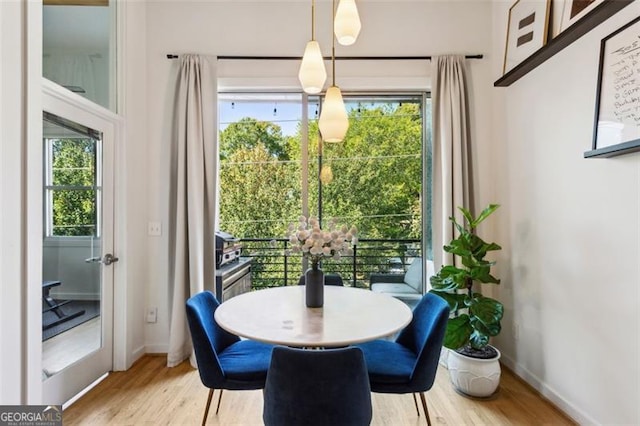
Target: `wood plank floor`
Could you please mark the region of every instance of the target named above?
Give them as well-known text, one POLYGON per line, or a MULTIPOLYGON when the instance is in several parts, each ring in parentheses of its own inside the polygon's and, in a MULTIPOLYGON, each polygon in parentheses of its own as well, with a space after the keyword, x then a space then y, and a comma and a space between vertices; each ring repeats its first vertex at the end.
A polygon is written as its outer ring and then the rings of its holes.
MULTIPOLYGON (((63 412, 64 425, 198 425, 201 421, 208 391, 201 383, 197 372, 186 362, 174 368, 166 368, 166 357, 156 356, 143 356, 129 371, 112 373, 106 379, 63 412)), ((500 389, 491 399, 479 401, 461 396, 455 391, 450 383, 446 369, 439 367, 436 383, 426 395, 433 425, 574 425, 572 421, 508 370, 503 368, 500 389)), ((216 390, 207 425, 262 425, 262 391, 224 391, 219 415, 215 416, 215 404, 218 394, 216 390)), ((426 425, 424 415, 417 416, 412 397, 408 395, 373 394, 373 425, 426 425)))

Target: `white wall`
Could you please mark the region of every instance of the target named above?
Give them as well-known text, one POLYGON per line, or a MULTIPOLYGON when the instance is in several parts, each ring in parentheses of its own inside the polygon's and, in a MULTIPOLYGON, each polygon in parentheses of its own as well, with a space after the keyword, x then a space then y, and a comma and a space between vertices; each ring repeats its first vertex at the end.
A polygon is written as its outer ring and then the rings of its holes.
MULTIPOLYGON (((635 2, 509 87, 493 89, 495 100, 493 162, 490 179, 496 183, 495 201, 503 205, 495 216, 496 240, 504 247, 498 258, 497 276, 503 279, 500 290, 493 293, 506 303, 505 322, 497 343, 503 352, 505 362, 578 421, 585 424, 639 424, 639 363, 640 205, 640 152, 609 159, 583 159, 583 153, 591 148, 600 40, 640 14, 640 2, 635 2)), ((500 77, 509 2, 495 2, 493 77, 500 77)))
MULTIPOLYGON (((168 176, 171 112, 178 61, 165 59, 167 53, 195 53, 215 55, 301 56, 310 35, 310 1, 278 1, 208 2, 165 1, 147 3, 147 105, 146 112, 148 145, 149 220, 162 222, 164 231, 162 237, 148 237, 149 272, 148 305, 158 307, 158 323, 146 325, 147 351, 164 352, 168 341, 168 263, 168 241, 166 233, 168 214, 168 176)), ((422 2, 396 1, 361 1, 359 7, 363 28, 357 43, 349 47, 336 46, 336 55, 364 56, 433 55, 448 53, 485 54, 485 59, 468 61, 474 104, 472 116, 477 146, 479 170, 485 168, 491 158, 480 154, 489 150, 490 143, 491 91, 491 3, 487 1, 422 2)), ((345 73, 351 83, 357 84, 359 76, 368 76, 367 88, 389 89, 400 88, 427 89, 430 64, 426 61, 415 63, 374 64, 370 63, 350 64, 345 73), (370 72, 383 65, 403 78, 383 78, 370 72)), ((287 65, 262 63, 229 64, 220 62, 219 69, 229 87, 239 82, 232 77, 242 77, 245 86, 265 84, 264 75, 277 76, 277 69, 286 69, 287 65)), ((317 37, 326 55, 330 54, 330 2, 320 1, 317 7, 317 37)), ((284 88, 297 88, 297 64, 293 63, 283 78, 272 78, 268 83, 284 88)), ((476 171, 481 202, 489 202, 491 182, 476 171)), ((342 64, 337 63, 337 79, 340 84, 342 64)))
POLYGON ((148 263, 152 254, 147 251, 147 209, 148 179, 147 172, 149 152, 156 149, 156 142, 147 136, 147 94, 146 33, 146 7, 144 2, 123 1, 118 3, 118 33, 125 36, 118 40, 117 50, 122 61, 118 65, 117 79, 120 90, 117 101, 119 114, 125 117, 124 143, 116 154, 119 167, 116 171, 116 203, 123 207, 117 211, 115 221, 118 232, 115 237, 120 274, 115 279, 125 285, 116 289, 115 300, 125 300, 124 306, 116 306, 116 313, 122 313, 114 319, 114 330, 124 332, 123 341, 114 341, 114 368, 119 369, 128 368, 137 359, 145 353, 144 321, 146 305, 146 293, 149 281, 148 270, 148 263), (126 355, 124 359, 118 357, 119 352, 126 355))
POLYGON ((41 266, 40 252, 31 249, 40 238, 41 225, 34 220, 41 209, 41 195, 34 194, 33 189, 41 186, 41 150, 42 130, 41 119, 42 115, 39 85, 41 72, 40 61, 31 61, 41 55, 41 9, 35 2, 3 1, 0 6, 0 112, 0 339, 2 346, 0 353, 0 404, 22 404, 39 402, 41 398, 41 266), (25 31, 32 23, 37 23, 33 31, 25 31), (26 124, 34 122, 39 123, 35 128, 26 124))

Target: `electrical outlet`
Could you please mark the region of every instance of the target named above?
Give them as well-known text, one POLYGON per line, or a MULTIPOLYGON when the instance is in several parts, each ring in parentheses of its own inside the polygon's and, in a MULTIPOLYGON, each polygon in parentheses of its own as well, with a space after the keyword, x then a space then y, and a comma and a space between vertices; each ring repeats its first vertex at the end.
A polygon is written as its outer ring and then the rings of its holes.
POLYGON ((519 325, 518 323, 514 323, 512 327, 512 332, 514 340, 518 340, 519 338, 520 331, 519 329, 519 325))
POLYGON ((155 222, 148 222, 148 235, 151 236, 161 236, 162 232, 162 227, 161 222, 153 221, 155 222))
POLYGON ((157 308, 155 307, 151 307, 147 309, 146 318, 147 323, 156 323, 157 321, 157 308))

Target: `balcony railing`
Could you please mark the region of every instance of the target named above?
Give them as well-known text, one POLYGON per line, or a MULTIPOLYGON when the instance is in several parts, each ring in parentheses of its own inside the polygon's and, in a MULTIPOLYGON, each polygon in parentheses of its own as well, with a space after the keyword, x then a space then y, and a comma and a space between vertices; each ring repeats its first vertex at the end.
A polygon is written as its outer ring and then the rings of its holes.
MULTIPOLYGON (((369 288, 369 278, 372 273, 403 273, 414 258, 421 256, 420 240, 410 239, 360 239, 354 249, 354 256, 345 256, 338 261, 327 259, 322 262, 322 268, 325 273, 338 273, 342 278, 345 286, 364 288, 369 288)), ((243 251, 242 255, 253 258, 252 267, 252 288, 256 289, 297 284, 304 269, 303 259, 301 255, 294 255, 286 256, 285 252, 290 246, 288 239, 275 239, 275 246, 272 239, 256 239, 249 238, 242 239, 243 251)))

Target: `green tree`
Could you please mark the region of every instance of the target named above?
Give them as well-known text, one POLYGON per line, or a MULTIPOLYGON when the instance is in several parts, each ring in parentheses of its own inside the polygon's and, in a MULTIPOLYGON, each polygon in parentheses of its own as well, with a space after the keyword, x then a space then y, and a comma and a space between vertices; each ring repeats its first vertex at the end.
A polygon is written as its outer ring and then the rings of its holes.
POLYGON ((420 237, 420 218, 422 162, 420 153, 422 148, 422 129, 418 103, 405 103, 395 107, 384 105, 350 110, 350 127, 344 142, 333 144, 324 143, 323 164, 329 164, 333 172, 333 182, 323 186, 323 217, 345 217, 358 226, 362 237, 396 239, 420 237))
MULTIPOLYGON (((382 104, 350 110, 350 128, 344 141, 336 144, 324 143, 323 162, 332 168, 334 177, 331 183, 323 186, 323 218, 336 217, 359 227, 361 237, 397 239, 421 237, 422 123, 419 103, 408 102, 398 105, 382 104)), ((279 126, 249 118, 243 118, 220 133, 221 152, 225 152, 221 168, 221 220, 228 231, 244 237, 282 237, 286 223, 297 218, 301 211, 300 192, 301 129, 293 136, 284 137, 279 126), (280 164, 278 160, 292 160, 280 164), (249 224, 253 221, 262 223, 249 224)), ((317 214, 318 186, 318 170, 317 163, 319 143, 317 121, 309 121, 309 176, 310 208, 313 214, 317 214)))
POLYGON ((230 124, 220 133, 220 143, 219 154, 221 159, 225 160, 229 159, 230 155, 241 149, 250 149, 254 148, 261 143, 267 150, 270 155, 277 159, 282 160, 288 159, 287 146, 281 130, 280 126, 266 121, 259 121, 253 118, 245 117, 238 121, 230 124))
POLYGON ((220 220, 226 232, 246 238, 274 238, 284 236, 288 224, 292 216, 297 217, 301 209, 300 192, 301 192, 299 163, 278 160, 273 157, 264 144, 259 143, 251 148, 241 148, 230 154, 226 162, 221 165, 220 172, 220 220))
POLYGON ((91 139, 60 139, 52 141, 52 181, 53 191, 52 195, 53 213, 53 234, 57 236, 86 236, 95 235, 97 218, 96 203, 96 168, 95 141, 91 139))

